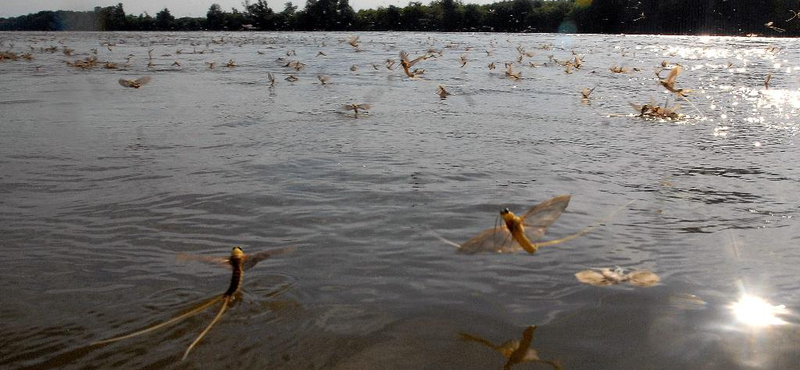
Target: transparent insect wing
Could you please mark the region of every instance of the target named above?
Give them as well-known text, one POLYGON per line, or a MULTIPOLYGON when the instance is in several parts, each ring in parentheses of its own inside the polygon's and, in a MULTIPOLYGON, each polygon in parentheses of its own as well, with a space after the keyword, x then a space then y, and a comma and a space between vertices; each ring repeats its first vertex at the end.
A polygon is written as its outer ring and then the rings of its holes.
POLYGON ((404 51, 400 51, 399 53, 399 57, 400 57, 402 61, 408 62, 408 54, 404 51))
POLYGON ((682 70, 683 69, 679 66, 675 66, 670 72, 666 80, 666 83, 671 86, 674 85, 676 79, 681 72, 682 70))
POLYGON ((593 270, 586 270, 576 273, 575 275, 578 280, 583 283, 595 286, 608 286, 613 284, 613 282, 606 279, 604 275, 597 271, 593 270))
POLYGON ((290 252, 295 249, 292 247, 286 247, 257 253, 249 255, 248 254, 246 258, 243 266, 245 270, 253 267, 259 262, 274 256, 290 252))
POLYGON ((426 56, 424 55, 419 57, 418 57, 413 60, 409 62, 409 66, 412 66, 421 60, 425 60, 426 58, 426 56))
POLYGON ((502 351, 502 347, 494 344, 488 340, 484 338, 473 335, 468 333, 460 332, 459 334, 462 340, 467 341, 473 341, 484 345, 495 350, 502 351))
POLYGON ((463 243, 459 249, 459 253, 472 254, 486 252, 490 252, 507 253, 520 250, 521 246, 515 241, 505 224, 501 224, 494 228, 485 230, 475 237, 463 243))
POLYGON ((144 85, 150 82, 151 78, 150 76, 144 76, 134 81, 138 84, 143 85, 144 85))
POLYGON ((118 80, 119 84, 124 87, 131 87, 129 80, 121 79, 118 80))
POLYGON ((229 257, 218 257, 210 256, 181 253, 177 255, 178 261, 197 261, 211 264, 219 266, 224 266, 230 268, 229 257))
POLYGON ((568 205, 571 197, 567 195, 556 197, 536 205, 521 217, 526 228, 526 234, 531 241, 541 238, 545 233, 546 228, 550 226, 561 215, 568 205))
POLYGON ((635 286, 642 287, 650 287, 655 285, 659 283, 660 279, 657 275, 650 271, 645 270, 641 270, 632 272, 626 275, 626 280, 631 284, 635 286))

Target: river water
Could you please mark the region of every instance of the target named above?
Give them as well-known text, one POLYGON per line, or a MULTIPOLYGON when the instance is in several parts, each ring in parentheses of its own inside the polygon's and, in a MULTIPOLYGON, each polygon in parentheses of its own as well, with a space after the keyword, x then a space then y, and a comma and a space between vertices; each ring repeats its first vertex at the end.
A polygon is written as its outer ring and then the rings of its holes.
MULTIPOLYGON (((800 53, 796 39, 540 34, 361 33, 359 52, 347 43, 351 33, 0 33, 0 49, 33 54, 34 60, 0 61, 0 280, 0 367, 11 369, 213 369, 238 368, 323 369, 499 369, 507 362, 501 353, 465 335, 496 344, 520 339, 526 327, 537 324, 533 345, 541 359, 554 361, 567 369, 784 369, 800 367, 796 310, 800 308, 798 203, 800 104, 800 53), (562 193, 573 196, 564 214, 549 228, 543 240, 561 239, 613 214, 613 218, 585 236, 529 254, 460 254, 442 238, 460 243, 495 225, 500 208, 519 212, 562 193), (183 352, 214 317, 217 307, 152 333, 105 345, 90 344, 163 322, 226 290, 229 270, 177 257, 183 253, 226 257, 237 244, 249 254, 292 245, 293 252, 269 259, 246 271, 242 294, 184 361, 183 352), (617 267, 655 271, 662 279, 656 287, 595 287, 579 283, 573 274, 589 268, 617 267), (432 48, 443 52, 414 66, 426 70, 420 78, 408 79, 399 67, 387 69, 385 61, 404 50, 417 57, 432 48), (645 120, 629 105, 678 101, 683 120, 645 120), (655 77, 662 64, 684 66, 675 86, 692 90, 685 100, 665 90, 655 77), (93 55, 101 62, 129 63, 127 70, 74 68, 64 63, 93 55), (116 80, 153 77, 141 90, 121 87, 116 80), (582 66, 567 73, 562 65, 574 52, 583 57, 582 66), (353 103, 371 104, 369 112, 355 116, 340 106, 353 103), (522 80, 507 79, 502 64, 512 61, 522 80), (299 72, 283 65, 296 59, 306 65, 299 72), (517 63, 519 46, 534 54, 517 63), (583 88, 595 88, 587 103, 580 98, 583 88), (438 84, 452 93, 444 100, 437 95, 438 84), (733 306, 747 295, 754 304, 733 306), (627 73, 611 73, 614 65, 627 68, 627 73), (319 84, 318 75, 330 76, 329 84, 319 84), (267 72, 277 76, 270 89, 267 72)), ((548 369, 548 363, 523 363, 512 367, 548 369)))

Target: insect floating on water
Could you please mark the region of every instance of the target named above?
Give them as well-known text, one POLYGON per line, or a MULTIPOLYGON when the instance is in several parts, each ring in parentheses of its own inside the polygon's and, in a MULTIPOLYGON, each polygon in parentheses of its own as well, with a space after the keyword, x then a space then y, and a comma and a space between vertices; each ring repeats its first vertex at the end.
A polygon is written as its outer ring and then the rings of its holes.
POLYGON ((622 268, 618 267, 613 270, 609 268, 604 268, 597 270, 587 270, 581 271, 575 274, 576 277, 580 282, 595 286, 609 286, 626 282, 632 285, 640 287, 649 287, 658 283, 660 279, 657 275, 650 271, 644 270, 638 270, 625 274, 622 268))
POLYGON ((540 247, 556 245, 575 239, 587 234, 596 228, 610 221, 615 215, 633 202, 629 202, 619 208, 603 219, 599 220, 575 233, 556 239, 533 243, 543 236, 547 228, 563 213, 571 198, 569 195, 562 195, 543 202, 533 207, 520 217, 516 215, 508 209, 504 209, 500 212, 501 222, 493 228, 485 230, 473 238, 461 244, 456 243, 446 239, 433 232, 434 236, 442 242, 456 247, 459 253, 473 254, 484 252, 509 253, 524 250, 531 254, 535 253, 540 247))
POLYGON ((363 113, 367 113, 367 111, 372 107, 368 104, 364 104, 353 103, 349 104, 342 105, 342 109, 347 110, 352 110, 354 113, 354 117, 357 118, 360 110, 363 113))
POLYGON ((521 216, 517 216, 507 208, 500 211, 501 223, 496 227, 483 231, 477 236, 460 245, 458 251, 469 254, 492 251, 500 253, 514 252, 522 249, 531 254, 535 253, 539 247, 532 242, 542 237, 546 229, 560 216, 567 206, 570 200, 570 196, 564 195, 550 199, 535 206, 521 216))
POLYGON ((119 84, 124 87, 128 87, 137 89, 150 82, 151 78, 150 76, 145 76, 135 80, 125 79, 119 79, 119 84))
POLYGON ((228 265, 232 270, 232 275, 229 287, 224 293, 204 303, 188 312, 164 322, 129 334, 108 339, 92 343, 91 345, 95 345, 106 344, 142 335, 173 324, 202 312, 207 308, 221 301, 223 302, 217 314, 211 322, 190 345, 184 353, 183 360, 187 357, 191 351, 220 319, 237 294, 241 290, 244 279, 244 271, 253 267, 259 262, 272 256, 285 253, 291 251, 292 247, 275 249, 250 255, 246 255, 240 247, 233 247, 231 254, 228 258, 218 258, 202 256, 194 256, 182 255, 181 257, 185 259, 192 259, 228 265))
POLYGON ((581 91, 582 97, 582 102, 585 104, 587 104, 593 91, 594 91, 596 87, 595 88, 589 89, 590 88, 585 88, 581 91))
POLYGON ((503 368, 505 370, 509 370, 513 365, 530 362, 542 363, 550 365, 556 370, 561 370, 562 368, 558 362, 554 361, 540 359, 536 350, 530 347, 532 343, 535 331, 537 326, 533 325, 526 328, 523 333, 521 340, 512 340, 504 342, 500 345, 496 345, 486 339, 471 334, 460 332, 461 339, 465 341, 473 341, 484 345, 497 351, 508 359, 503 368))
POLYGON ((443 100, 446 99, 450 94, 442 85, 438 85, 437 92, 437 94, 441 97, 439 98, 443 100))
MULTIPOLYGON (((430 56, 426 55, 423 55, 412 60, 409 60, 408 54, 404 51, 399 51, 400 62, 402 67, 405 73, 408 77, 413 78, 417 75, 411 71, 410 72, 410 68, 420 61, 425 60, 430 56)), ((387 66, 388 69, 388 63, 387 66)))

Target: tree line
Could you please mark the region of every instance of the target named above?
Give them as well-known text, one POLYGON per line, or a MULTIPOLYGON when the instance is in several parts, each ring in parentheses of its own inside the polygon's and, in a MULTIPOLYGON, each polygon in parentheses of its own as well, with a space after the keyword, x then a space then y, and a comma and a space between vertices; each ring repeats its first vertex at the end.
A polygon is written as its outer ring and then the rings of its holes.
POLYGON ((270 8, 265 0, 245 1, 242 9, 223 10, 218 4, 212 4, 204 18, 183 17, 175 18, 166 7, 153 17, 147 13, 136 15, 126 14, 122 3, 112 6, 95 8, 91 11, 43 11, 17 17, 0 18, 0 31, 164 31, 231 30, 344 31, 425 31, 614 33, 651 34, 678 34, 800 36, 800 4, 795 0, 508 0, 483 5, 465 4, 456 0, 435 0, 429 4, 411 2, 405 7, 390 6, 354 11, 347 0, 307 0, 303 9, 288 1, 278 13, 270 8))

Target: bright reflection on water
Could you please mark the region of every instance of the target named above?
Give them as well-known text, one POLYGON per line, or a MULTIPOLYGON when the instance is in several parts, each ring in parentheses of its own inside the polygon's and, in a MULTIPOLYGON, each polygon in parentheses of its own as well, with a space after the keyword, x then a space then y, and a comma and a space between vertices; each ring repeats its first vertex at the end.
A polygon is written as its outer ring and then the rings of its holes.
POLYGON ((743 294, 738 301, 731 304, 730 308, 736 318, 739 322, 748 326, 758 328, 772 326, 783 325, 787 323, 778 315, 784 315, 789 313, 784 305, 774 306, 762 298, 748 294, 743 294))
POLYGON ((574 35, 364 33, 357 53, 341 33, 0 33, 0 51, 31 52, 35 60, 0 61, 0 272, 0 369, 258 368, 303 369, 498 369, 507 360, 517 369, 543 368, 627 370, 684 369, 800 369, 800 334, 791 314, 800 308, 799 212, 800 44, 795 39, 574 35), (542 248, 534 254, 459 254, 435 236, 462 243, 493 225, 501 208, 524 210, 560 194, 571 194, 570 204, 541 240, 563 239, 633 201, 604 225, 575 240, 542 248), (199 263, 175 261, 180 253, 224 256, 237 244, 250 254, 285 245, 296 250, 264 261, 246 273, 240 296, 183 363, 181 354, 213 318, 214 309, 146 335, 92 348, 88 344, 160 323, 225 290, 231 272, 199 263), (625 284, 598 288, 577 282, 576 271, 617 266, 627 271, 648 270, 660 276, 660 284, 646 289, 625 284), (432 47, 443 55, 418 62, 424 77, 413 81, 385 64, 403 49, 416 58, 432 47), (630 105, 680 105, 681 120, 643 119, 630 105), (64 63, 95 54, 100 62, 131 63, 127 70, 73 68, 64 63), (676 66, 683 66, 674 88, 690 90, 685 99, 667 91, 659 82, 676 66), (523 363, 527 349, 507 359, 495 349, 525 347, 549 363, 523 363), (116 80, 153 77, 142 89, 123 89, 116 80), (368 114, 344 112, 342 104, 371 104, 368 114), (506 78, 503 63, 513 61, 521 80, 506 78), (582 55, 582 67, 567 69, 560 63, 582 55), (306 65, 298 71, 284 66, 295 59, 306 65), (445 100, 436 95, 439 84, 451 93, 445 100), (533 54, 519 62, 518 46, 533 54), (267 72, 275 75, 276 87, 268 87, 267 72), (584 102, 580 91, 594 88, 584 102))

